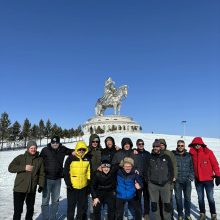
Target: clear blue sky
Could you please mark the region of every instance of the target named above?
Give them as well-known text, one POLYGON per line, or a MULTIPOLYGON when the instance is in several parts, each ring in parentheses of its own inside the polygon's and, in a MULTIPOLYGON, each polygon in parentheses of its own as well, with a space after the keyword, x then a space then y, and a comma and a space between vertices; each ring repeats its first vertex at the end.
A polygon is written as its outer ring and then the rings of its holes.
MULTIPOLYGON (((30 1, 6 0, 0 2, 0 113, 7 111, 13 123, 16 119, 21 123, 27 116, 33 124, 37 122, 42 118, 45 120, 50 119, 65 128, 76 127, 94 115, 94 107, 97 99, 103 95, 104 82, 110 75, 118 86, 126 83, 129 87, 129 96, 122 104, 121 114, 131 116, 142 125, 144 132, 148 132, 172 134, 183 134, 183 127, 181 121, 186 120, 186 134, 194 136, 220 137, 220 4, 219 0, 194 1, 190 0, 182 1, 173 0, 163 1, 152 0, 138 1, 122 0, 100 1, 79 1, 69 0, 65 1, 47 0, 30 1)), ((107 114, 112 114, 114 110, 108 110, 107 114)))

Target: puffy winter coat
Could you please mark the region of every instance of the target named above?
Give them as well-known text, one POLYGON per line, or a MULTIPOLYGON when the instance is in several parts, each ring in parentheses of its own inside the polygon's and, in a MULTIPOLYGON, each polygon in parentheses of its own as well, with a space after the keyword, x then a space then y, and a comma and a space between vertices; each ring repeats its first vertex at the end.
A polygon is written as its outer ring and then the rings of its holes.
POLYGON ((194 179, 194 172, 192 159, 191 155, 187 152, 186 151, 182 154, 181 154, 177 151, 173 151, 174 154, 176 158, 178 170, 178 175, 176 181, 182 183, 188 180, 193 181, 194 179))
POLYGON ((110 191, 115 191, 116 187, 116 177, 117 169, 118 168, 114 167, 106 174, 104 172, 98 171, 95 172, 92 181, 91 188, 91 192, 93 199, 98 197, 98 198, 103 196, 104 193, 110 191))
POLYGON ((38 152, 34 155, 29 154, 26 150, 25 154, 24 154, 18 156, 10 163, 8 168, 9 172, 13 173, 17 173, 16 178, 14 184, 14 192, 31 193, 35 193, 37 185, 41 186, 39 187, 44 187, 45 177, 43 162, 42 158, 40 157, 38 152), (34 166, 32 172, 26 171, 25 169, 26 165, 30 165, 34 166))
POLYGON ((46 178, 54 180, 58 179, 63 177, 63 165, 64 159, 66 155, 70 155, 73 151, 73 150, 66 147, 61 144, 60 145, 57 150, 52 148, 50 143, 46 146, 48 147, 43 148, 40 154, 41 157, 43 157, 44 164, 45 170, 46 178))
POLYGON ((64 179, 67 186, 71 186, 76 189, 81 189, 87 186, 89 182, 90 178, 90 163, 89 158, 85 155, 88 153, 88 149, 87 147, 79 146, 75 148, 75 156, 71 155, 69 156, 65 162, 64 169, 64 179), (86 150, 83 156, 82 157, 77 154, 77 149, 79 149, 80 148, 85 148, 86 150))
POLYGON ((126 173, 122 168, 118 170, 117 175, 117 184, 116 193, 116 197, 122 199, 129 200, 135 197, 136 195, 135 181, 136 181, 141 185, 139 186, 143 187, 143 185, 141 177, 132 170, 130 173, 126 173))
POLYGON ((190 151, 189 151, 192 156, 194 168, 195 178, 199 181, 209 181, 213 180, 214 175, 219 176, 220 176, 220 171, 218 162, 215 156, 211 150, 207 147, 203 145, 203 146, 198 149, 193 148, 195 147, 190 147, 190 151))

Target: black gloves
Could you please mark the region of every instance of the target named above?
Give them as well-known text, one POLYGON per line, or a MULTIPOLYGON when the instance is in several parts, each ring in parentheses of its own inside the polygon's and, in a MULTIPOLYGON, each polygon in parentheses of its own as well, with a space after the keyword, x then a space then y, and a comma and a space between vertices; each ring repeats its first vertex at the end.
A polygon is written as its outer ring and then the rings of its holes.
POLYGON ((70 191, 74 190, 72 186, 67 186, 67 190, 72 190, 70 191))
POLYGON ((41 193, 43 191, 43 187, 39 186, 38 189, 38 193, 41 193))
POLYGON ((215 182, 216 186, 220 185, 220 176, 216 176, 215 178, 215 182))

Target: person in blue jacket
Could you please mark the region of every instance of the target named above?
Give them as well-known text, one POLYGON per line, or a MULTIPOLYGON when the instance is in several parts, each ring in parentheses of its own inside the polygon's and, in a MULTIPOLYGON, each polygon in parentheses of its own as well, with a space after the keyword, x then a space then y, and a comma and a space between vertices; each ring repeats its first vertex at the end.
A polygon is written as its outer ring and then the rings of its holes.
POLYGON ((136 220, 141 220, 142 216, 140 202, 138 201, 137 190, 140 190, 143 186, 142 180, 140 176, 137 174, 133 168, 134 166, 134 161, 132 158, 126 157, 121 161, 120 166, 122 168, 120 168, 117 173, 117 177, 116 198, 116 208, 117 206, 116 213, 116 220, 123 220, 123 218, 124 206, 126 202, 133 207, 135 214, 135 216, 134 216, 136 220))

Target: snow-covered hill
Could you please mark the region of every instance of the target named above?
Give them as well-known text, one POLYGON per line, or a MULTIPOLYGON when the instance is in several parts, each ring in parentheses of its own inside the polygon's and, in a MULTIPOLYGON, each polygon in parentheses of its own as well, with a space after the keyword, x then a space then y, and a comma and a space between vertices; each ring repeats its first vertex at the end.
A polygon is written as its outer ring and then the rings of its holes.
MULTIPOLYGON (((24 149, 20 150, 0 152, 0 163, 1 161, 0 173, 0 220, 8 220, 12 219, 13 213, 13 186, 15 175, 8 172, 8 166, 11 161, 18 155, 24 153, 24 149)), ((135 145, 137 139, 140 138, 144 140, 146 150, 151 151, 153 142, 155 138, 165 138, 167 142, 168 149, 172 150, 176 148, 176 141, 182 138, 180 136, 160 134, 133 133, 109 133, 108 136, 101 135, 101 143, 104 147, 104 139, 110 135, 115 138, 116 145, 120 146, 123 137, 130 137, 135 145)), ((220 162, 220 139, 210 138, 202 138, 208 147, 213 150, 219 162, 220 162)), ((65 219, 66 211, 66 193, 65 184, 63 181, 61 189, 60 206, 58 215, 60 220, 65 219)), ((198 208, 197 195, 193 183, 192 200, 192 218, 197 219, 199 212, 198 208)), ((41 203, 41 194, 37 193, 35 207, 34 219, 41 220, 41 213, 40 209, 41 203)), ((219 217, 220 215, 220 187, 215 187, 215 196, 217 213, 219 210, 219 217)), ((184 139, 187 145, 192 141, 193 137, 185 137, 184 139)), ((75 143, 66 144, 67 147, 71 148, 75 148, 75 143)), ((88 144, 89 136, 84 136, 83 138, 88 144)), ((206 201, 207 215, 210 216, 208 206, 206 201)), ((175 217, 176 215, 176 209, 175 211, 175 217)), ((24 214, 22 218, 24 220, 24 214)), ((39 147, 39 151, 41 150, 39 147)), ((25 214, 25 207, 24 212, 25 214)))

